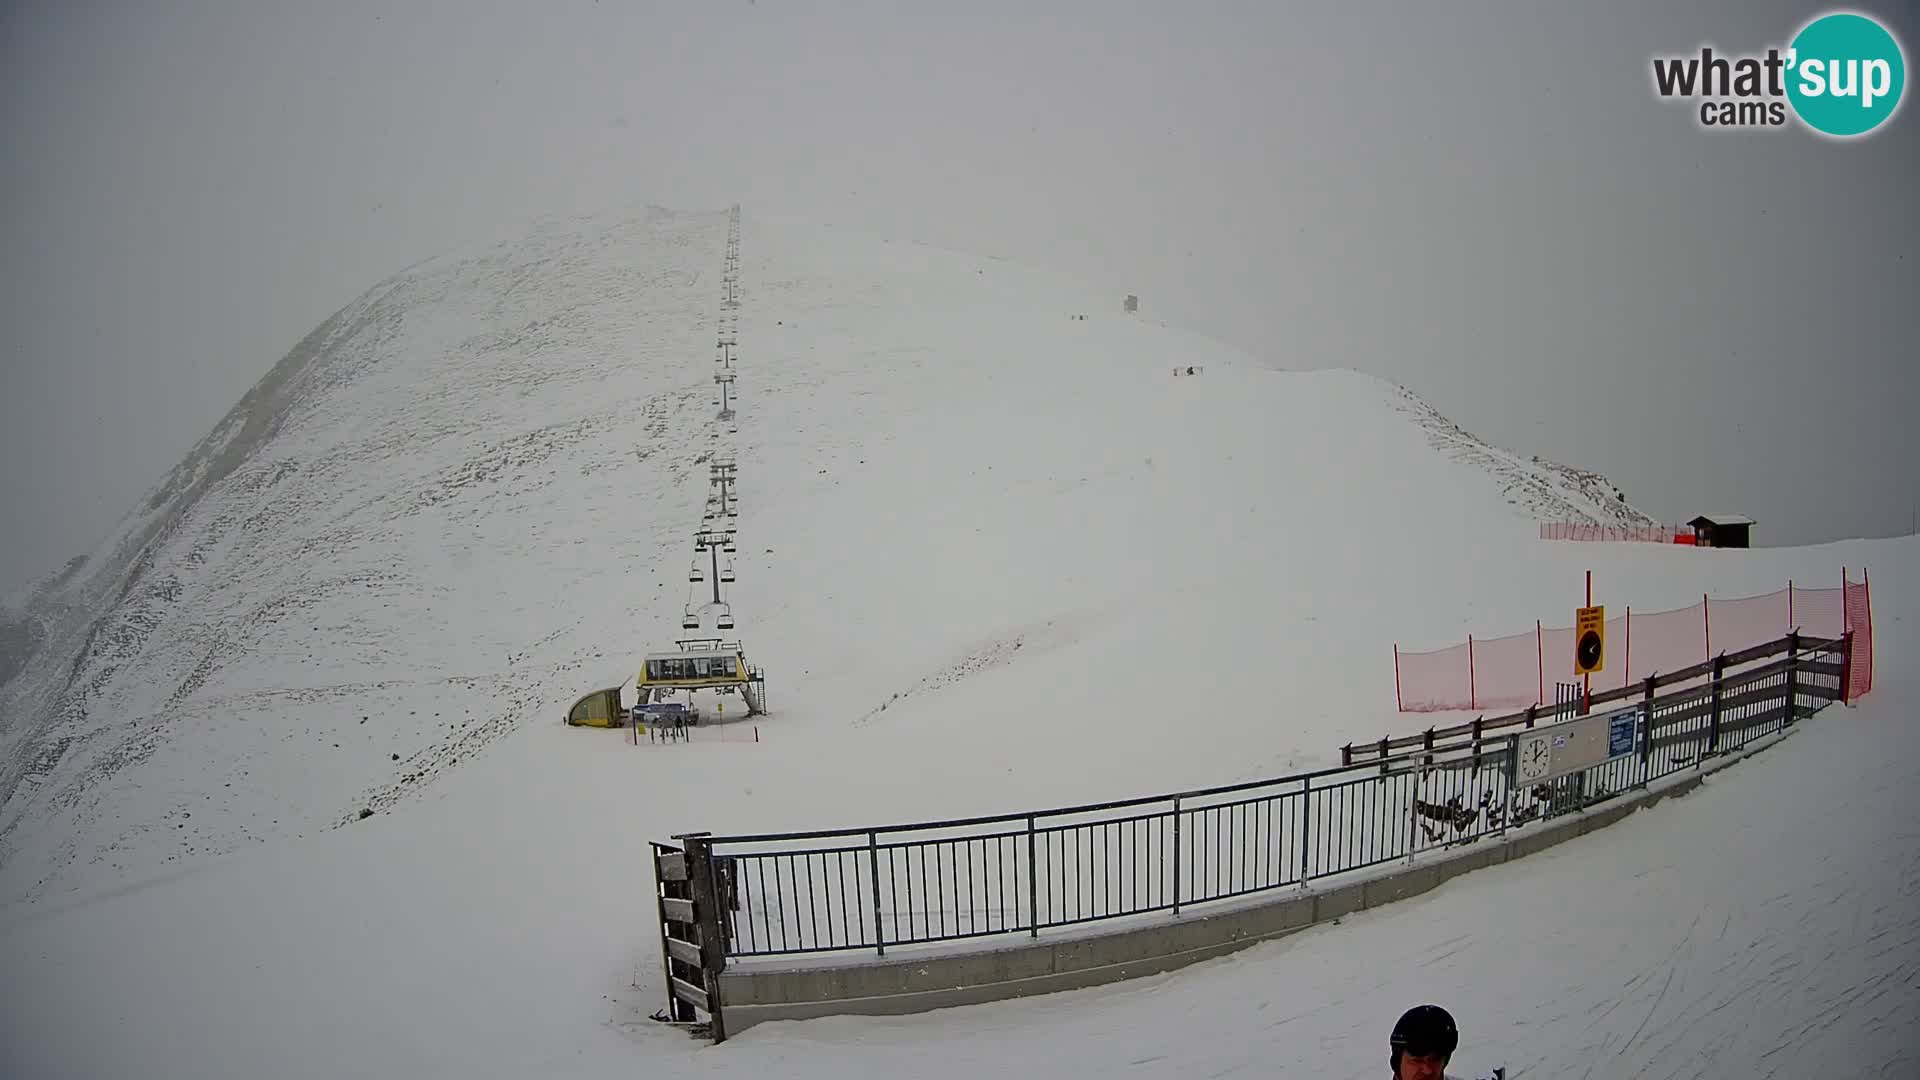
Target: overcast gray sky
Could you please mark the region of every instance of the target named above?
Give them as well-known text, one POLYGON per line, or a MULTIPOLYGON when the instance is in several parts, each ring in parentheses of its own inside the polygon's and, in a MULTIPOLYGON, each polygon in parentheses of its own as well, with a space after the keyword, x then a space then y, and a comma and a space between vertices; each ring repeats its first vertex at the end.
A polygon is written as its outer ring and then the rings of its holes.
MULTIPOLYGON (((1351 366, 1402 382, 1491 442, 1603 471, 1644 508, 1669 521, 1712 509, 1751 513, 1763 544, 1907 533, 1917 499, 1915 326, 1920 277, 1920 115, 1909 102, 1882 133, 1845 145, 1795 130, 1712 135, 1650 88, 1653 54, 1778 46, 1821 5, 1758 0, 1717 3, 1329 3, 1315 12, 1269 3, 852 3, 817 0, 511 4, 398 2, 12 3, 0 9, 0 213, 7 241, 0 271, 2 586, 45 572, 94 544, 305 332, 384 275, 468 241, 516 232, 530 219, 628 201, 818 216, 1088 275, 1141 296, 1143 313, 1216 335, 1282 367, 1351 366)), ((1864 7, 1894 27, 1913 62, 1920 18, 1907 3, 1864 7)))

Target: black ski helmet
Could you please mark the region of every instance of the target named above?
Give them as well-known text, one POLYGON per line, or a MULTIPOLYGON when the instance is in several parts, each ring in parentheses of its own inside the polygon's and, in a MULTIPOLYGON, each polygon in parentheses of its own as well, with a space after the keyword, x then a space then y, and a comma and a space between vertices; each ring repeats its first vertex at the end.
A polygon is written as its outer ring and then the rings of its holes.
POLYGON ((1449 1059, 1458 1045, 1458 1034, 1454 1019, 1445 1009, 1437 1005, 1428 1004, 1414 1007, 1403 1014, 1394 1027, 1390 1040, 1390 1045, 1396 1065, 1401 1051, 1421 1056, 1437 1055, 1449 1059))

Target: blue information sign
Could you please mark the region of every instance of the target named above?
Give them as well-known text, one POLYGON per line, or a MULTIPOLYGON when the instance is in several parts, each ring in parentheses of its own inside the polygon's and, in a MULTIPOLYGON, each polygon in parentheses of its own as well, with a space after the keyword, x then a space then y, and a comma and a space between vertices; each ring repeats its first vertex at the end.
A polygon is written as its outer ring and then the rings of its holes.
POLYGON ((1616 712, 1609 717, 1608 755, 1610 759, 1633 753, 1634 748, 1638 709, 1616 712))

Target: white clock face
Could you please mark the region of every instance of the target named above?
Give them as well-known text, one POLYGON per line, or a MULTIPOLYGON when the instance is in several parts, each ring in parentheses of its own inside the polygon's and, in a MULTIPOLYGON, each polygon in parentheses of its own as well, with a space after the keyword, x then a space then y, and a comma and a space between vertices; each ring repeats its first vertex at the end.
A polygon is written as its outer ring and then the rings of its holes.
POLYGON ((1519 745, 1518 776, 1523 781, 1533 781, 1544 777, 1549 770, 1551 761, 1551 746, 1547 735, 1543 734, 1523 740, 1519 745))

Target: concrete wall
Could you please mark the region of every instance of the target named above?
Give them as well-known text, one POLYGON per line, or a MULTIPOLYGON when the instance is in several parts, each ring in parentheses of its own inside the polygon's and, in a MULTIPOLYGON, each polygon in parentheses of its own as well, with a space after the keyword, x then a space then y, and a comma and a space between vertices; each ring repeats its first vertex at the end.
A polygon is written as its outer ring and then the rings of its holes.
POLYGON ((1455 876, 1522 857, 1616 822, 1639 808, 1695 789, 1708 774, 1780 740, 1767 738, 1694 772, 1667 778, 1652 789, 1497 838, 1486 838, 1442 857, 1325 881, 1313 888, 1282 888, 1231 908, 1224 902, 1209 903, 1174 917, 1162 913, 1112 921, 1087 934, 995 939, 999 944, 962 951, 963 944, 950 942, 893 950, 888 955, 816 956, 783 962, 736 961, 719 977, 724 1018, 729 1038, 760 1022, 840 1014, 895 1015, 1085 987, 1160 973, 1209 959, 1352 913, 1419 895, 1455 876))

